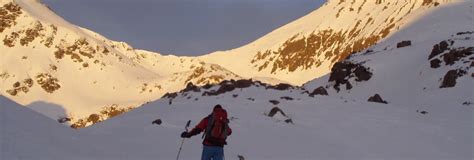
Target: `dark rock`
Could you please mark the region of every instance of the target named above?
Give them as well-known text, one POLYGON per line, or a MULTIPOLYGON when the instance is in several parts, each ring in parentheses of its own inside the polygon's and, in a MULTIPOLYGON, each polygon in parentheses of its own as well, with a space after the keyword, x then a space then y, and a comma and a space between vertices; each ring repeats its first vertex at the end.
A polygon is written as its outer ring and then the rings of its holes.
POLYGON ((269 117, 273 117, 276 113, 280 112, 283 116, 287 117, 285 113, 278 107, 273 107, 268 114, 269 117))
POLYGON ((357 81, 367 81, 372 77, 372 73, 369 70, 369 68, 367 68, 361 64, 355 64, 351 62, 347 61, 341 61, 343 62, 339 62, 335 63, 331 70, 330 76, 329 78, 329 82, 335 82, 334 88, 338 91, 340 91, 340 90, 339 86, 342 84, 346 84, 346 89, 351 89, 352 85, 349 83, 349 79, 353 77, 355 77, 356 82, 357 81))
POLYGON ((447 66, 448 65, 452 65, 456 62, 462 58, 472 54, 474 53, 474 47, 468 47, 470 48, 458 49, 454 49, 447 53, 443 55, 443 59, 447 66))
POLYGON ((373 95, 375 96, 369 97, 368 101, 370 102, 374 102, 387 104, 387 101, 383 100, 381 96, 378 94, 373 95))
POLYGON ((200 88, 192 83, 191 82, 187 84, 185 89, 184 89, 181 91, 179 92, 187 92, 191 91, 196 92, 200 92, 200 88))
POLYGON ((277 90, 287 90, 291 88, 293 88, 293 86, 289 84, 281 83, 274 86, 270 86, 266 88, 269 88, 277 90))
POLYGON ((202 86, 202 88, 207 89, 211 88, 212 87, 214 86, 210 84, 204 84, 206 85, 202 86))
POLYGON ((238 155, 238 159, 241 160, 245 160, 244 156, 240 155, 238 155))
POLYGON ((56 120, 60 123, 65 123, 71 121, 71 118, 67 117, 63 117, 56 120))
POLYGON ((176 93, 167 93, 161 97, 163 98, 167 98, 172 99, 177 97, 179 95, 176 93))
POLYGON ((354 71, 354 73, 356 77, 356 79, 355 80, 360 82, 361 81, 366 81, 370 79, 372 77, 372 73, 368 70, 369 69, 362 66, 357 66, 357 67, 354 71))
POLYGON ((418 111, 415 112, 422 114, 427 114, 428 112, 423 110, 423 111, 416 110, 418 111))
POLYGON ((451 70, 447 72, 443 79, 443 81, 440 87, 441 88, 448 88, 453 87, 457 84, 456 83, 457 78, 462 76, 467 73, 467 72, 463 70, 458 69, 456 70, 451 70))
POLYGON ((398 43, 397 44, 397 48, 408 47, 406 46, 411 46, 411 41, 403 41, 398 43))
POLYGON ((442 61, 437 58, 436 58, 430 61, 430 67, 433 68, 439 68, 442 61))
POLYGON ((247 98, 247 100, 254 101, 256 100, 253 98, 247 98))
POLYGON ((232 95, 234 98, 238 97, 238 94, 234 94, 232 95))
POLYGON ((237 80, 236 82, 235 80, 234 86, 237 88, 247 88, 253 85, 253 84, 252 80, 237 80))
POLYGON ((327 90, 325 88, 321 86, 317 88, 313 90, 314 91, 310 93, 309 96, 314 97, 314 95, 323 95, 327 96, 328 94, 327 90))
POLYGON ((285 122, 290 124, 294 124, 291 118, 287 119, 283 122, 285 122))
POLYGON ((222 83, 220 88, 216 91, 211 91, 205 92, 204 91, 203 96, 214 96, 222 94, 228 92, 233 91, 235 88, 235 86, 231 84, 223 83, 222 83))
POLYGON ((449 45, 447 41, 443 41, 438 44, 435 44, 432 49, 431 54, 430 54, 428 59, 430 59, 440 54, 449 49, 448 47, 449 45))
POLYGON ((152 124, 161 125, 162 124, 162 120, 161 119, 157 119, 153 121, 152 124))
POLYGON ((293 98, 292 97, 284 96, 285 97, 280 97, 281 99, 288 100, 293 100, 293 98))
POLYGON ((269 102, 275 105, 279 104, 280 102, 276 100, 269 100, 269 102))

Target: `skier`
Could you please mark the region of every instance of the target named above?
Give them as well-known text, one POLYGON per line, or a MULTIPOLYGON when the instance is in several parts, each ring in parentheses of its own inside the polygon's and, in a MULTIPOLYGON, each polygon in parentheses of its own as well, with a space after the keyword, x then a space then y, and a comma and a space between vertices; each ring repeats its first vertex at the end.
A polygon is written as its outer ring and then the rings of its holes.
POLYGON ((227 117, 227 113, 225 109, 223 109, 221 105, 217 104, 213 109, 212 113, 200 121, 198 125, 189 132, 182 132, 181 137, 184 138, 189 138, 200 133, 204 131, 203 138, 204 138, 203 143, 203 149, 202 153, 201 160, 224 160, 224 153, 223 146, 227 144, 226 140, 227 136, 231 135, 232 131, 228 125, 229 121, 227 117))

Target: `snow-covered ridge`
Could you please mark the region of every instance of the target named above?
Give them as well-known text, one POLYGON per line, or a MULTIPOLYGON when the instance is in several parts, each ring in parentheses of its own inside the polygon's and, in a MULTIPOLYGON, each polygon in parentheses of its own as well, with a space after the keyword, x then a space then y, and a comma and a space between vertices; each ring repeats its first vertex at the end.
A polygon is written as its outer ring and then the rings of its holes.
POLYGON ((299 85, 313 79, 329 73, 331 66, 336 62, 342 60, 352 53, 363 50, 373 45, 401 29, 410 25, 411 21, 416 21, 419 17, 419 13, 427 14, 439 9, 443 6, 463 2, 461 1, 389 1, 367 0, 357 1, 353 0, 345 1, 332 1, 328 2, 318 9, 307 15, 278 29, 249 44, 239 48, 227 51, 218 52, 203 56, 202 59, 221 65, 238 74, 248 77, 258 76, 265 77, 273 77, 299 85), (241 59, 242 63, 230 63, 237 58, 241 59))
POLYGON ((169 56, 163 56, 157 53, 136 50, 125 42, 112 41, 92 31, 71 24, 55 14, 39 1, 31 0, 20 1, 6 0, 0 2, 2 22, 0 33, 3 43, 0 47, 0 87, 0 94, 10 98, 21 104, 29 107, 54 119, 68 120, 72 123, 80 122, 82 125, 86 119, 95 119, 104 120, 116 114, 107 114, 111 111, 125 111, 161 97, 165 93, 172 92, 182 89, 188 82, 217 83, 224 79, 238 79, 238 76, 215 64, 209 64, 192 58, 169 56), (49 108, 43 105, 36 105, 37 100, 62 106, 64 108, 49 108), (199 76, 191 77, 196 68, 202 68, 199 76))

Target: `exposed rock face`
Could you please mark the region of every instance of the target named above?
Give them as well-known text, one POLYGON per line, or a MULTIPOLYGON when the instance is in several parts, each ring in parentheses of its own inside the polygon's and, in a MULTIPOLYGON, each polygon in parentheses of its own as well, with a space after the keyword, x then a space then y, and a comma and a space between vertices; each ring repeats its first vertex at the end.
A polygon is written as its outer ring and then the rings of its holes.
POLYGON ((222 94, 228 92, 233 91, 235 88, 235 86, 231 84, 221 84, 220 88, 216 91, 207 91, 202 94, 204 96, 214 96, 222 94))
POLYGON ((372 76, 372 72, 370 72, 369 68, 367 68, 361 64, 355 64, 351 62, 347 61, 342 61, 344 62, 339 62, 335 64, 331 70, 331 73, 329 78, 329 82, 335 82, 334 88, 338 91, 340 91, 340 90, 339 86, 342 84, 346 84, 346 89, 349 90, 353 87, 349 80, 353 78, 357 81, 365 81, 369 80, 372 76))
POLYGON ((467 72, 463 70, 458 69, 456 70, 452 70, 448 71, 444 77, 441 85, 440 88, 448 88, 453 87, 457 84, 456 83, 457 78, 462 76, 466 74, 467 72))
POLYGON ((100 113, 95 113, 90 115, 86 118, 79 119, 73 123, 70 127, 76 129, 83 128, 87 126, 101 122, 105 120, 119 115, 129 111, 134 108, 130 107, 126 108, 120 108, 116 105, 111 105, 113 106, 106 107, 101 110, 100 113))
POLYGON ((397 48, 408 47, 406 46, 411 46, 411 41, 403 41, 398 43, 397 44, 397 48))
POLYGON ((310 93, 309 96, 314 97, 316 95, 322 95, 327 96, 328 94, 327 90, 323 87, 321 86, 317 88, 313 90, 314 91, 310 93))
POLYGON ((383 100, 381 96, 378 94, 373 95, 375 96, 369 97, 368 101, 370 102, 374 102, 387 104, 387 101, 383 100))

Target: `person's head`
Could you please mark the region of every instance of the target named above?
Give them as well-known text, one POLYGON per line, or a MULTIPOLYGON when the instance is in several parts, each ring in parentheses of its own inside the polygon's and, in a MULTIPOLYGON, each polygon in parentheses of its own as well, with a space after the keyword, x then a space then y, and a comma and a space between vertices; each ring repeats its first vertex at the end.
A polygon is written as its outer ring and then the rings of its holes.
POLYGON ((221 105, 219 104, 218 104, 214 106, 213 111, 220 110, 222 110, 223 109, 221 105))

